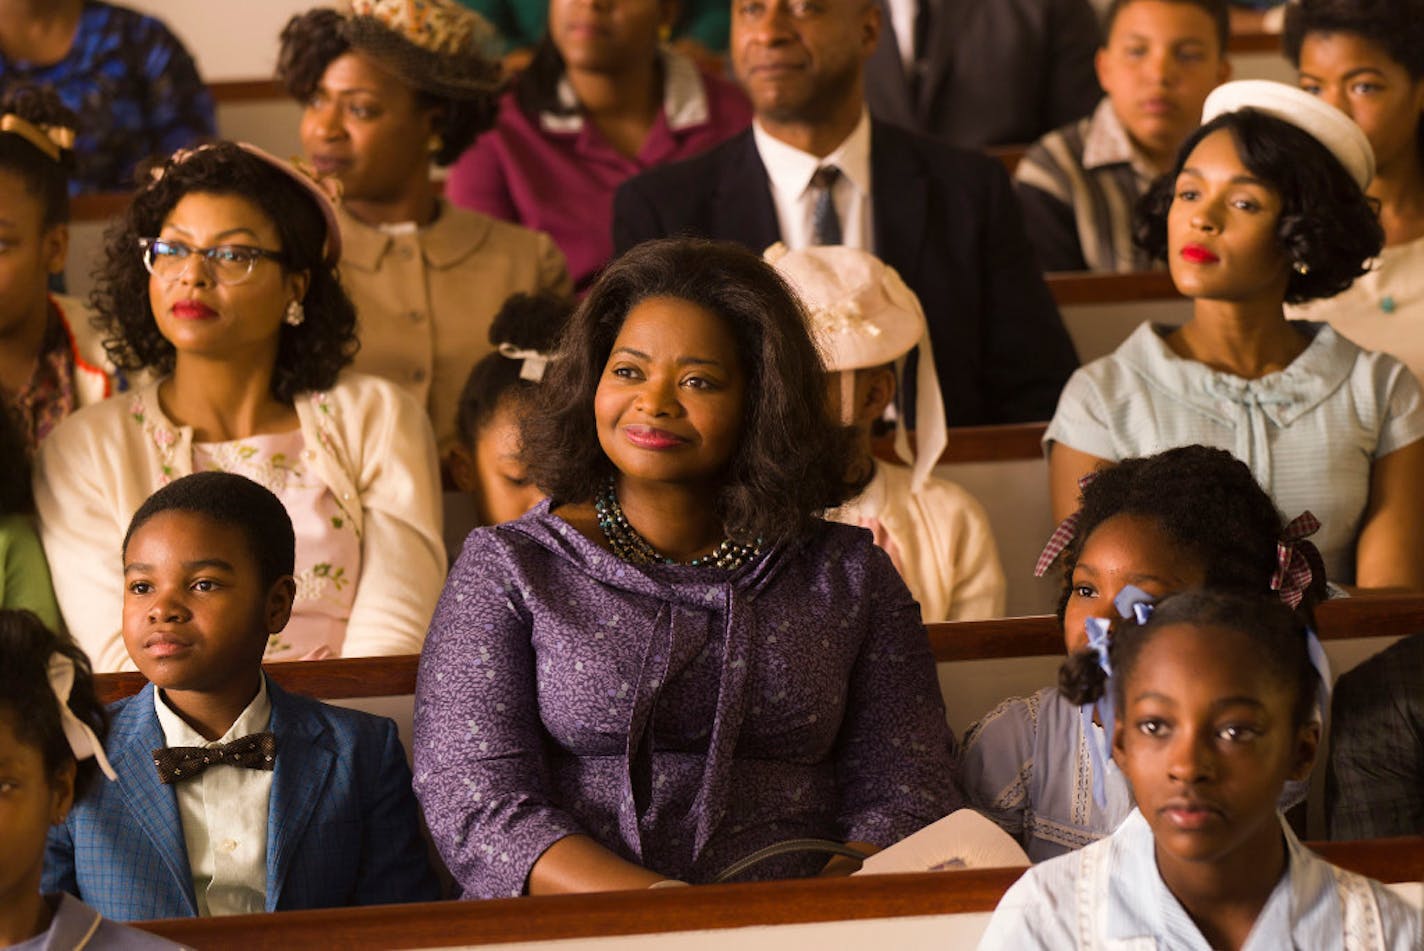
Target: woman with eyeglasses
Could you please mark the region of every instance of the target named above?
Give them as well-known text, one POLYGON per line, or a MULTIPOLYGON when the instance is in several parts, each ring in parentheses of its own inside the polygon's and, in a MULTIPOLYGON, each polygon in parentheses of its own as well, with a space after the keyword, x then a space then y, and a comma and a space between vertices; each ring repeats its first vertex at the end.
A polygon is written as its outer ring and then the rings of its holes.
MULTIPOLYGON (((194 471, 236 472, 267 486, 284 501, 296 529, 297 600, 290 625, 267 644, 268 661, 418 652, 443 579, 445 559, 440 533, 439 480, 433 435, 420 405, 387 381, 343 371, 355 352, 356 315, 334 272, 342 246, 333 205, 319 182, 250 146, 222 143, 176 154, 157 170, 110 234, 93 301, 106 333, 106 348, 119 367, 149 374, 148 384, 72 415, 48 437, 36 462, 35 491, 41 531, 64 621, 101 671, 131 667, 119 634, 123 582, 120 554, 126 524, 139 505, 156 488, 194 471)), ((194 588, 221 596, 222 584, 211 566, 193 566, 194 588)), ((173 638, 174 653, 203 648, 173 638)))

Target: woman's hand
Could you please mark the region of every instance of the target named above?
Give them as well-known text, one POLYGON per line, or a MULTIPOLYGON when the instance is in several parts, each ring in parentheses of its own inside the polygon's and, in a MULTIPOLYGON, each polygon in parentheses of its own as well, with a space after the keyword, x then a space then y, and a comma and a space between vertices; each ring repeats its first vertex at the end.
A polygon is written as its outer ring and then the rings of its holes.
MULTIPOLYGON (((820 877, 846 877, 859 870, 862 864, 861 860, 853 859, 847 856, 835 855, 827 862, 820 873, 820 877)), ((865 842, 846 842, 847 846, 862 853, 867 857, 879 851, 881 847, 865 842)))
POLYGON ((649 870, 627 861, 586 835, 571 835, 558 840, 543 853, 531 869, 527 887, 528 894, 535 895, 647 889, 655 883, 666 880, 667 876, 649 870))

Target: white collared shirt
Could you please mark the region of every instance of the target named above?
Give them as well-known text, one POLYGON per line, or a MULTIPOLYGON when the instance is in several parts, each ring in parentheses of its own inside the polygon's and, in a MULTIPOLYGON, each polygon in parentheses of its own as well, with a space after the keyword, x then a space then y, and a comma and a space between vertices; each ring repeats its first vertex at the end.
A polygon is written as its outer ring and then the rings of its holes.
MULTIPOLYGON (((1110 837, 1032 867, 1005 893, 980 941, 979 951, 1018 951, 1025 948, 1211 951, 1194 920, 1164 883, 1157 867, 1152 829, 1136 808, 1110 837)), ((1344 951, 1413 951, 1422 937, 1419 911, 1381 884, 1334 867, 1301 845, 1287 824, 1280 818, 1287 859, 1285 871, 1257 916, 1244 946, 1245 951, 1273 951, 1284 948, 1329 948, 1344 951)))
POLYGON ((863 110, 860 121, 852 132, 833 152, 821 159, 772 137, 756 119, 752 124, 756 147, 767 172, 782 242, 793 251, 813 245, 813 214, 817 195, 810 182, 819 167, 834 165, 842 174, 831 190, 841 226, 842 244, 875 253, 874 240, 870 158, 871 132, 869 112, 863 110))
MULTIPOLYGON (((200 776, 175 783, 175 792, 200 916, 258 913, 265 911, 267 880, 266 864, 268 819, 273 772, 221 764, 207 768, 200 776)), ((264 675, 257 695, 220 739, 209 743, 163 701, 161 689, 154 691, 156 713, 168 746, 212 747, 270 728, 271 708, 264 675)))

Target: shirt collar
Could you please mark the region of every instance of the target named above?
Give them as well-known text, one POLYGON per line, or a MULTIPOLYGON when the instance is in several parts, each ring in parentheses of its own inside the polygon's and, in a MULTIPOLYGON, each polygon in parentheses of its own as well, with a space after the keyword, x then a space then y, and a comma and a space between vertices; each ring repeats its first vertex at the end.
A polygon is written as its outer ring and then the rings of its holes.
MULTIPOLYGON (((1111 859, 1116 865, 1108 893, 1107 915, 1100 919, 1106 923, 1108 941, 1129 942, 1146 937, 1158 939, 1159 946, 1186 949, 1207 948, 1198 928, 1162 879, 1156 863, 1154 838, 1149 824, 1135 807, 1111 838, 1114 843, 1111 859)), ((1294 947, 1310 947, 1319 940, 1318 932, 1312 935, 1310 909, 1319 907, 1335 884, 1328 865, 1307 852, 1283 818, 1277 815, 1286 850, 1286 868, 1257 917, 1245 947, 1253 951, 1292 933, 1294 947)))
POLYGON ((823 158, 805 152, 775 138, 763 128, 759 120, 753 120, 752 127, 756 146, 773 187, 777 192, 799 198, 810 185, 811 179, 818 168, 828 165, 835 165, 863 198, 871 196, 871 173, 870 162, 871 128, 869 112, 863 109, 858 123, 846 139, 834 150, 823 158))
MULTIPOLYGON (((697 68, 691 59, 666 47, 659 47, 663 78, 662 112, 668 129, 674 133, 707 123, 711 117, 705 86, 697 68)), ((546 111, 540 113, 539 123, 542 130, 549 133, 578 134, 584 129, 584 115, 572 85, 565 74, 560 77, 556 89, 556 95, 560 108, 560 112, 546 111)))
POLYGON ((1143 183, 1151 182, 1158 174, 1141 150, 1136 147, 1112 106, 1111 100, 1105 96, 1096 108, 1089 120, 1085 136, 1082 163, 1087 171, 1106 166, 1128 164, 1143 183))
POLYGON ((443 196, 439 200, 439 213, 431 224, 422 229, 410 221, 392 225, 372 226, 358 220, 338 204, 338 220, 343 242, 342 264, 366 271, 378 271, 382 260, 397 239, 413 233, 418 240, 422 256, 429 265, 436 268, 447 267, 469 255, 485 241, 491 226, 488 217, 456 209, 443 196))
POLYGON ((1209 368, 1200 362, 1180 357, 1170 348, 1163 337, 1173 328, 1144 322, 1115 352, 1121 362, 1141 377, 1147 386, 1154 387, 1214 418, 1230 424, 1236 417, 1236 405, 1256 405, 1276 426, 1287 427, 1319 404, 1348 381, 1360 349, 1333 331, 1328 324, 1306 321, 1291 322, 1312 338, 1304 351, 1282 370, 1249 380, 1209 368))
POLYGON ((161 689, 153 690, 155 710, 168 747, 209 747, 267 730, 271 720, 271 704, 266 683, 266 675, 260 677, 259 691, 222 737, 214 741, 208 741, 177 714, 166 702, 161 689))

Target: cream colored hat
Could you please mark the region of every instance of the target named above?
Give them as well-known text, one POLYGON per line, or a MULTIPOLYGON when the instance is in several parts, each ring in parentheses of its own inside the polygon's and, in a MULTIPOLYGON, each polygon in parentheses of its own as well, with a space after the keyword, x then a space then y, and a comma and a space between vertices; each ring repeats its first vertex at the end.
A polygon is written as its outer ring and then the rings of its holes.
POLYGON ((918 298, 905 284, 896 271, 868 252, 843 246, 817 246, 791 252, 779 242, 766 250, 764 257, 798 293, 811 318, 812 330, 829 370, 841 373, 842 413, 847 422, 854 418, 854 370, 894 364, 897 383, 903 392, 905 359, 911 350, 918 350, 915 406, 917 455, 910 447, 902 412, 897 418, 895 452, 913 468, 912 491, 920 491, 943 452, 947 439, 943 400, 929 342, 927 323, 918 298))
POLYGON ((1344 113, 1317 97, 1294 86, 1267 80, 1242 80, 1223 84, 1210 93, 1204 103, 1202 121, 1204 125, 1222 114, 1249 109, 1264 113, 1295 126, 1313 137, 1337 158, 1363 191, 1375 174, 1375 156, 1367 138, 1359 126, 1344 113))

